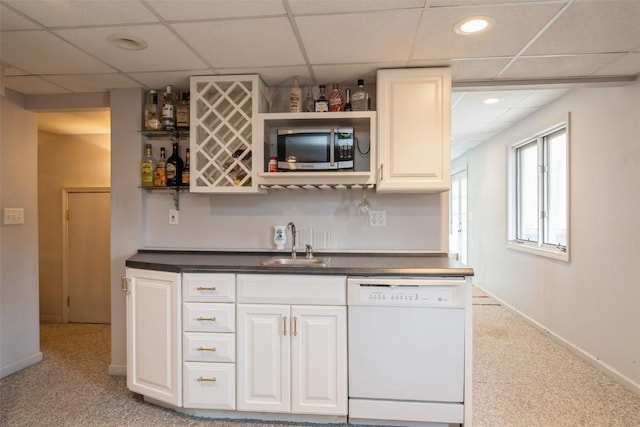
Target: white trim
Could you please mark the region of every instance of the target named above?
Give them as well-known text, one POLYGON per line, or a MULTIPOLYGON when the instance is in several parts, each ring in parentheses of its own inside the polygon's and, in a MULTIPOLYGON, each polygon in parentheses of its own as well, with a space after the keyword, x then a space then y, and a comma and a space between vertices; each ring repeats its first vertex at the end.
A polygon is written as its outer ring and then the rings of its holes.
POLYGON ((63 323, 62 316, 61 314, 40 314, 40 323, 63 323))
POLYGON ((30 355, 19 360, 4 366, 0 367, 0 378, 3 378, 41 361, 42 361, 43 357, 42 352, 37 352, 30 355))
POLYGON ((559 344, 584 361, 595 367, 616 381, 620 383, 640 397, 640 384, 634 381, 617 370, 590 353, 546 327, 546 326, 525 314, 496 296, 481 286, 474 282, 473 285, 484 292, 492 298, 496 300, 507 310, 521 319, 534 328, 546 334, 554 341, 559 344))
POLYGON ((126 365, 118 365, 110 364, 109 369, 108 367, 108 372, 110 375, 119 376, 126 376, 127 374, 127 369, 126 365))
POLYGON ((540 246, 536 243, 532 243, 516 240, 509 240, 506 245, 507 249, 517 250, 523 252, 554 259, 567 262, 569 261, 569 257, 568 250, 565 251, 551 247, 545 246, 540 246))

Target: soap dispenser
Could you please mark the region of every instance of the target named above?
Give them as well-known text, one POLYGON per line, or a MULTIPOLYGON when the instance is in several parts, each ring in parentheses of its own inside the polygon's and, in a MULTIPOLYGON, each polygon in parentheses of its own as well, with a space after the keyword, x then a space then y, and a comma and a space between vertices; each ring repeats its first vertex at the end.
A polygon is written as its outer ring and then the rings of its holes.
POLYGON ((287 226, 283 225, 278 225, 274 226, 274 242, 277 250, 278 249, 285 249, 286 239, 286 234, 287 226))

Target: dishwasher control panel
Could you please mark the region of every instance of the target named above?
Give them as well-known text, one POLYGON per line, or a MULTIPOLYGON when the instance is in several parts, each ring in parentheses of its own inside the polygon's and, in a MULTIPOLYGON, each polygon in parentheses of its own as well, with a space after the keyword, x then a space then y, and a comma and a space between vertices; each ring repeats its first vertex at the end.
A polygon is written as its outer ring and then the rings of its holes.
POLYGON ((356 278, 350 277, 348 281, 348 305, 374 306, 437 307, 464 307, 467 286, 464 279, 429 280, 421 279, 393 279, 360 277, 356 278))

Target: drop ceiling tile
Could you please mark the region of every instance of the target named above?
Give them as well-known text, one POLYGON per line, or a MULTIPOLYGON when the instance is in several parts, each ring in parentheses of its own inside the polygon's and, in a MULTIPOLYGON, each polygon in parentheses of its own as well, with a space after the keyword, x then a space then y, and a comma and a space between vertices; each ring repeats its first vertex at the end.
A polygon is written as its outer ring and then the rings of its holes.
POLYGON ((376 10, 399 9, 422 8, 425 6, 425 0, 369 0, 365 1, 359 0, 325 0, 321 2, 317 1, 303 0, 298 0, 289 2, 292 12, 297 15, 306 14, 328 14, 369 11, 376 10))
POLYGON ((500 77, 503 78, 522 79, 545 78, 557 78, 583 76, 590 76, 603 67, 624 55, 618 54, 593 54, 591 55, 561 56, 548 56, 522 57, 515 61, 500 77))
POLYGON ((408 60, 421 13, 410 10, 395 10, 382 12, 369 12, 356 15, 348 14, 325 16, 321 19, 309 16, 296 17, 295 20, 311 64, 339 64, 402 61, 408 60))
POLYGON ((215 68, 230 68, 272 66, 303 65, 305 62, 297 43, 292 29, 287 18, 263 18, 234 20, 205 23, 172 24, 172 28, 178 33, 215 68))
POLYGON ((214 73, 209 69, 199 69, 195 70, 188 70, 161 72, 143 72, 127 73, 131 78, 143 84, 146 88, 159 90, 164 89, 168 84, 179 90, 189 90, 190 84, 190 76, 201 75, 210 75, 214 73))
POLYGON ((184 45, 171 31, 161 24, 154 25, 105 27, 60 30, 56 30, 57 34, 119 70, 124 72, 181 70, 193 68, 207 68, 206 64, 184 45), (144 40, 148 45, 144 50, 130 50, 122 49, 110 43, 107 38, 112 35, 138 38, 144 40))
POLYGON ((563 4, 549 3, 523 4, 516 7, 507 5, 497 6, 486 6, 476 5, 467 7, 449 8, 430 8, 424 15, 421 26, 418 32, 413 56, 414 60, 440 58, 451 59, 512 56, 518 53, 558 10, 563 4), (488 31, 474 35, 459 35, 453 31, 455 24, 463 19, 479 15, 489 15, 495 20, 495 25, 488 31))
POLYGON ((3 69, 2 70, 3 74, 6 76, 14 76, 25 75, 29 75, 29 73, 24 71, 20 69, 6 64, 2 64, 3 69))
POLYGON ((32 74, 62 74, 85 73, 104 73, 113 72, 112 68, 51 34, 43 30, 36 31, 2 32, 1 45, 2 61, 32 74))
POLYGON ((153 0, 148 3, 162 18, 168 21, 189 20, 199 20, 229 18, 283 15, 286 13, 282 0, 209 0, 205 1, 201 0, 183 0, 179 1, 171 0, 153 0))
POLYGON ((46 76, 47 80, 76 93, 108 92, 112 88, 126 88, 139 87, 140 84, 122 74, 115 73, 110 74, 68 75, 46 76))
POLYGON ((19 92, 26 95, 54 94, 69 93, 71 92, 67 90, 36 76, 13 76, 13 77, 4 77, 4 84, 6 88, 19 92))
POLYGON ((623 56, 615 61, 598 70, 594 75, 603 76, 618 76, 622 75, 627 76, 640 75, 640 53, 634 52, 623 56))
POLYGON ((267 87, 291 86, 293 77, 297 76, 299 81, 299 85, 303 87, 313 84, 307 66, 302 65, 297 66, 277 67, 262 67, 240 68, 216 69, 219 73, 224 75, 245 74, 258 74, 267 87))
POLYGON ((481 5, 497 5, 507 3, 512 4, 526 2, 531 2, 531 0, 431 0, 430 7, 454 7, 458 6, 481 5))
POLYGON ((575 3, 571 6, 523 53, 527 55, 568 54, 589 53, 624 52, 629 51, 640 45, 640 1, 610 1, 594 1, 575 3))
POLYGON ((488 80, 496 78, 501 70, 507 65, 510 59, 508 58, 491 58, 487 59, 474 59, 452 60, 451 65, 452 81, 454 82, 488 80))
POLYGON ((484 109, 488 110, 497 109, 503 110, 513 108, 521 103, 534 93, 534 90, 517 90, 497 91, 467 91, 460 101, 456 104, 455 109, 469 110, 480 109, 484 109), (490 98, 494 98, 498 99, 498 102, 494 104, 485 104, 484 101, 490 98))
POLYGON ((527 97, 521 102, 516 106, 519 108, 526 108, 531 107, 540 108, 548 104, 566 93, 570 89, 564 88, 557 89, 552 89, 536 90, 527 97))
POLYGON ((376 81, 378 69, 389 68, 402 68, 402 64, 385 63, 387 64, 355 64, 333 65, 314 65, 313 68, 318 84, 326 84, 329 91, 333 82, 338 82, 343 88, 356 88, 358 79, 363 79, 366 85, 373 85, 376 81))
POLYGON ((40 23, 47 27, 71 27, 80 25, 85 26, 126 24, 148 22, 158 22, 157 18, 139 1, 122 1, 102 0, 80 1, 29 1, 15 0, 5 2, 20 11, 27 14, 40 23))
POLYGON ((39 29, 39 26, 28 19, 15 12, 11 9, 3 4, 0 4, 0 29, 3 31, 19 30, 32 29, 39 29))

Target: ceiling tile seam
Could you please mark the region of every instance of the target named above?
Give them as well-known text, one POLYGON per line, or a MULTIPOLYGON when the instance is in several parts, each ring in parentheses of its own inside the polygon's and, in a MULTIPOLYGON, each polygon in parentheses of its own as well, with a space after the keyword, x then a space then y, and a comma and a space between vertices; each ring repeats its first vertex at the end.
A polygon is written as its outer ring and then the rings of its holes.
POLYGON ((282 2, 286 12, 288 21, 294 34, 297 43, 301 53, 303 57, 312 82, 314 86, 318 84, 317 78, 314 71, 310 60, 301 37, 294 15, 288 0, 283 0, 282 2))
POLYGON ((570 6, 572 6, 575 0, 568 0, 551 18, 525 45, 502 69, 502 70, 497 73, 496 77, 499 77, 505 73, 519 58, 534 43, 546 32, 548 28, 560 18, 560 16, 566 12, 570 6))
MULTIPOLYGON (((422 11, 420 12, 420 16, 411 47, 409 51, 409 55, 407 61, 405 61, 405 66, 408 66, 411 62, 415 60, 415 56, 419 35, 421 34, 421 30, 425 21, 425 14, 428 13, 426 7, 423 7, 422 11)), ((430 4, 428 1, 424 5, 430 4)), ((449 64, 449 61, 446 62, 449 64)))
POLYGON ((69 92, 70 93, 79 93, 69 88, 50 80, 45 77, 47 76, 33 75, 34 74, 27 76, 13 76, 7 77, 5 76, 7 79, 19 77, 32 77, 37 79, 42 80, 49 84, 56 86, 69 92))
POLYGON ((204 64, 209 68, 215 73, 218 74, 217 67, 214 66, 205 59, 203 55, 187 42, 172 26, 168 24, 160 14, 146 1, 141 1, 144 7, 146 7, 158 20, 161 25, 162 25, 172 34, 189 50, 204 64))

